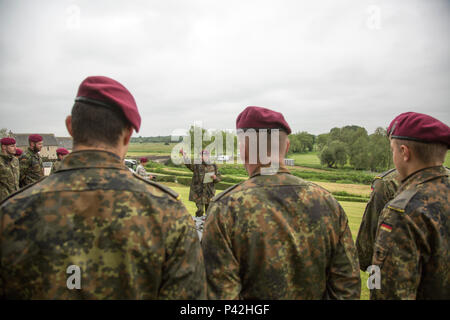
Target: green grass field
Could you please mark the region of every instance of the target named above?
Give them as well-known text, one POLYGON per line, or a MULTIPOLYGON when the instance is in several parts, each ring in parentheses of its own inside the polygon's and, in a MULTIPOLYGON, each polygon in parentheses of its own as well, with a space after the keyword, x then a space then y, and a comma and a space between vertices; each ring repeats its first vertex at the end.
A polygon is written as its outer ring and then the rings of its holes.
POLYGON ((127 156, 131 156, 150 155, 150 154, 155 155, 170 155, 172 148, 177 144, 175 143, 171 143, 168 145, 163 144, 165 143, 131 143, 129 146, 128 153, 127 151, 127 156))
MULTIPOLYGON (((366 203, 350 202, 345 202, 343 201, 339 203, 344 209, 347 215, 354 242, 357 235, 364 211, 366 203)), ((182 186, 172 183, 163 183, 181 195, 181 199, 185 205, 190 214, 194 216, 195 215, 196 207, 194 203, 188 200, 189 192, 189 187, 182 186)), ((368 276, 365 272, 361 272, 361 300, 369 300, 369 291, 367 288, 366 284, 368 276)), ((220 192, 217 190, 216 194, 220 192)))

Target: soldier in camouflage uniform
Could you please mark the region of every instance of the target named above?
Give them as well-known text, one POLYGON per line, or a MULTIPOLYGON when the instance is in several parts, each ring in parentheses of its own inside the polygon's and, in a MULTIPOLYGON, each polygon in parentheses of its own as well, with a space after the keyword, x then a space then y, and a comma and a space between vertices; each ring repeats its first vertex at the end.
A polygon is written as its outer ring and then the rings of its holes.
POLYGON ((53 163, 50 174, 52 174, 60 168, 63 160, 69 153, 70 152, 66 149, 64 148, 58 148, 56 151, 57 156, 57 160, 53 163))
POLYGON ((19 159, 20 165, 20 188, 24 187, 37 181, 44 176, 44 171, 42 159, 39 154, 39 153, 43 146, 43 141, 42 136, 37 134, 29 135, 29 148, 21 155, 19 159))
POLYGON ((189 197, 189 201, 195 202, 197 207, 196 217, 202 217, 203 213, 207 211, 211 200, 215 195, 215 183, 217 183, 221 180, 217 165, 209 162, 209 153, 207 150, 203 150, 201 155, 202 157, 202 164, 191 164, 190 161, 182 151, 181 152, 184 157, 184 162, 186 167, 194 173, 191 181, 189 197), (213 173, 212 178, 212 182, 204 183, 205 175, 213 173))
POLYGON ((3 298, 36 299, 206 299, 206 283, 202 251, 191 217, 175 192, 159 184, 143 179, 129 171, 123 162, 133 130, 139 131, 140 118, 133 96, 119 83, 107 77, 87 77, 80 86, 72 113, 66 120, 67 129, 74 139, 74 151, 64 159, 61 168, 52 175, 28 187, 6 200, 0 207, 0 293, 3 298), (73 264, 81 269, 80 290, 67 285, 77 283, 66 270, 73 264))
POLYGON ((19 190, 19 177, 20 173, 19 168, 19 160, 15 157, 16 149, 16 141, 12 138, 7 137, 0 140, 1 144, 0 165, 0 202, 4 199, 10 194, 19 190))
MULTIPOLYGON (((318 186, 293 175, 283 166, 285 154, 289 147, 288 135, 291 131, 282 114, 268 109, 256 107, 248 107, 237 118, 237 128, 247 131, 252 130, 270 129, 272 135, 279 128, 279 158, 273 157, 270 169, 260 163, 250 164, 248 143, 240 144, 244 165, 249 174, 249 179, 226 190, 214 198, 209 208, 202 241, 208 284, 208 298, 213 299, 359 299, 361 287, 358 260, 345 212, 329 192, 318 186)), ((237 133, 241 142, 243 133, 237 133)))
POLYGON ((356 246, 361 270, 365 272, 371 264, 373 253, 373 248, 380 214, 386 204, 393 199, 399 185, 398 174, 395 168, 383 173, 375 177, 371 187, 372 191, 369 202, 366 206, 365 210, 356 241, 356 246))
POLYGON ((450 184, 448 171, 442 166, 450 143, 450 128, 438 120, 420 113, 408 112, 397 116, 391 123, 388 130, 394 162, 401 182, 393 200, 388 203, 381 213, 376 234, 372 264, 380 268, 381 289, 371 289, 371 299, 450 299, 450 184))

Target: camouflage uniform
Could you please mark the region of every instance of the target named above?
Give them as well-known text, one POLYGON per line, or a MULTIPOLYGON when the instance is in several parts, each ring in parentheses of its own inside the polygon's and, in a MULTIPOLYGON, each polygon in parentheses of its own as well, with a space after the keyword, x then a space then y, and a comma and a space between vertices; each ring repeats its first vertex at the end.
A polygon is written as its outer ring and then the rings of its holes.
POLYGON ((394 199, 388 203, 381 213, 376 237, 372 264, 381 267, 381 289, 371 290, 371 299, 450 299, 450 184, 448 171, 441 165, 420 170, 411 175, 403 181, 394 199))
POLYGON ((59 170, 59 169, 61 166, 62 161, 58 159, 59 160, 57 160, 54 162, 52 167, 51 170, 50 174, 52 174, 56 171, 59 170))
POLYGON ((257 171, 249 179, 226 190, 214 198, 209 208, 202 242, 208 285, 208 298, 213 299, 359 299, 361 286, 358 260, 345 212, 329 192, 314 184, 291 175, 287 169, 280 167, 278 173, 273 175, 261 175, 257 171))
POLYGON ((364 215, 361 223, 356 241, 356 246, 361 270, 365 272, 371 264, 373 253, 373 247, 380 214, 386 204, 387 203, 394 198, 395 193, 399 187, 398 174, 395 168, 376 176, 372 184, 372 191, 370 199, 365 209, 364 215))
POLYGON ((200 164, 189 164, 185 163, 186 167, 193 172, 193 175, 190 187, 189 200, 196 203, 197 209, 196 216, 200 216, 203 215, 203 206, 205 206, 207 211, 211 199, 215 196, 215 183, 220 182, 220 174, 218 171, 216 164, 208 164, 204 163, 200 164), (216 178, 213 182, 204 184, 203 181, 206 172, 215 172, 216 178))
POLYGON ((24 187, 28 185, 37 181, 44 176, 43 162, 38 152, 34 152, 32 149, 28 148, 27 151, 22 154, 19 159, 20 165, 20 187, 24 187))
POLYGON ((159 184, 142 179, 128 170, 119 157, 109 152, 88 150, 73 152, 65 158, 59 171, 9 198, 0 207, 0 293, 7 298, 35 299, 206 299, 206 284, 203 257, 197 234, 191 217, 175 192, 159 184), (65 271, 71 264, 81 267, 81 290, 68 290, 65 284, 69 276, 65 271))
POLYGON ((19 190, 19 177, 20 173, 19 168, 19 163, 18 159, 14 156, 0 153, 0 202, 4 199, 10 194, 19 190))

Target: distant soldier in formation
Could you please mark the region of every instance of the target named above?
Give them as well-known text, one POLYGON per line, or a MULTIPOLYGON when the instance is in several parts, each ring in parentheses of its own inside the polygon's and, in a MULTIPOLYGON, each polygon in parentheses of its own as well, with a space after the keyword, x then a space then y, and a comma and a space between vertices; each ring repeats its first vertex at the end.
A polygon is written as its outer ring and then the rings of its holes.
POLYGON ((240 154, 249 175, 249 179, 226 190, 215 197, 209 207, 202 241, 208 285, 208 298, 213 299, 359 299, 361 287, 358 259, 345 212, 331 194, 317 185, 292 175, 284 166, 284 158, 289 148, 289 135, 291 130, 282 114, 265 108, 255 107, 248 107, 238 117, 236 123, 240 145, 240 154), (279 152, 278 158, 271 153, 272 162, 263 166, 257 147, 262 139, 261 130, 268 130, 267 139, 267 150, 275 150, 279 152), (253 156, 246 135, 250 132, 256 132, 257 141, 253 156), (280 138, 271 143, 272 135, 278 133, 280 138), (252 162, 252 158, 258 161, 252 162))
POLYGON ((396 169, 394 168, 383 173, 375 177, 371 187, 372 191, 370 199, 366 206, 365 210, 356 241, 356 246, 361 270, 365 272, 372 263, 373 249, 375 241, 376 232, 378 227, 380 213, 388 202, 393 199, 396 192, 399 186, 398 173, 396 169))
POLYGON ((16 147, 16 149, 15 156, 18 160, 21 155, 22 155, 23 151, 22 149, 16 147))
POLYGON ((201 151, 202 163, 200 164, 190 164, 191 160, 187 157, 186 153, 181 150, 180 153, 183 154, 185 166, 194 173, 193 175, 190 187, 189 200, 195 202, 197 208, 196 217, 202 217, 207 211, 211 200, 215 195, 215 184, 221 180, 221 176, 219 172, 216 164, 210 162, 209 151, 205 150, 201 151))
POLYGON ((388 203, 382 211, 379 220, 373 252, 372 265, 380 267, 381 288, 371 290, 371 299, 450 299, 450 187, 449 172, 442 166, 450 143, 450 128, 439 120, 424 114, 408 112, 399 115, 391 123, 388 129, 394 163, 397 169, 400 184, 393 200, 388 203))
POLYGON ((149 160, 145 157, 141 157, 143 158, 140 158, 140 163, 137 167, 136 170, 136 174, 137 174, 143 178, 151 180, 153 180, 154 177, 146 171, 145 166, 145 165, 148 161, 149 160))
POLYGON ((20 186, 21 188, 33 183, 44 177, 44 171, 42 159, 39 153, 43 146, 43 137, 37 134, 33 134, 28 137, 29 144, 29 148, 21 155, 19 159, 20 165, 20 186))
POLYGON ((52 174, 60 168, 63 160, 69 153, 70 152, 66 149, 61 147, 56 150, 57 159, 53 164, 50 174, 52 174))
POLYGON ((143 179, 129 171, 123 162, 133 130, 139 131, 141 120, 134 98, 126 88, 116 81, 106 77, 97 76, 86 78, 80 85, 71 114, 66 120, 67 130, 73 138, 74 151, 65 158, 59 170, 45 179, 26 188, 0 205, 0 296, 12 299, 206 299, 206 283, 203 256, 199 240, 191 217, 175 192, 159 184, 143 179))
POLYGON ((1 144, 0 165, 0 202, 4 200, 8 195, 15 192, 19 190, 19 178, 20 172, 18 159, 15 157, 16 149, 16 143, 15 139, 9 137, 5 137, 0 140, 1 144))

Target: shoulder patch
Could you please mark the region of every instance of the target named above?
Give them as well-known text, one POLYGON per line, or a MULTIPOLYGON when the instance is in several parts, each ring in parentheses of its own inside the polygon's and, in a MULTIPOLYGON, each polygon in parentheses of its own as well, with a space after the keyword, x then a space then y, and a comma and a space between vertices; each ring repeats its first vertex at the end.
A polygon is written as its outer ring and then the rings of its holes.
POLYGON ((144 182, 153 186, 167 193, 177 200, 180 200, 181 196, 177 193, 171 189, 163 185, 153 181, 145 179, 135 173, 133 173, 133 176, 144 182))
POLYGON ((234 189, 238 186, 242 184, 245 181, 238 183, 226 189, 214 197, 213 197, 211 201, 213 202, 216 201, 220 199, 234 189))
POLYGON ((405 212, 405 209, 408 204, 417 192, 417 188, 412 188, 414 189, 409 189, 402 192, 394 198, 394 199, 387 203, 388 208, 398 212, 405 212))
POLYGON ((46 176, 44 176, 42 177, 33 183, 30 184, 24 187, 20 188, 21 189, 10 194, 0 202, 0 204, 4 203, 7 200, 20 193, 21 193, 26 190, 30 188, 40 182, 46 178, 48 177, 46 176))
POLYGON ((396 168, 392 168, 392 169, 386 171, 374 177, 374 178, 371 185, 372 191, 374 188, 374 184, 379 180, 381 180, 388 175, 393 172, 396 171, 396 168))

